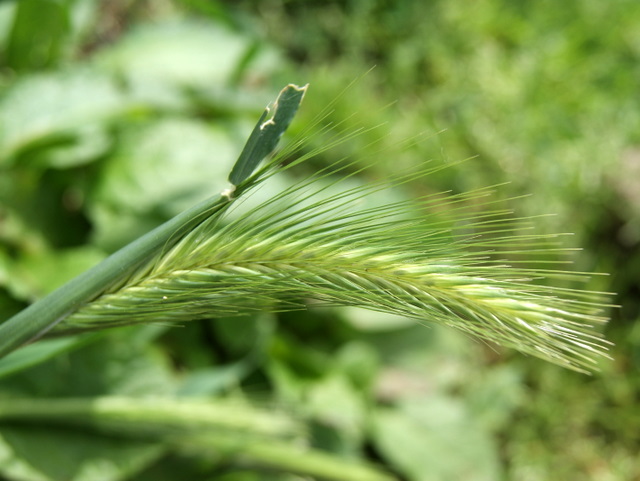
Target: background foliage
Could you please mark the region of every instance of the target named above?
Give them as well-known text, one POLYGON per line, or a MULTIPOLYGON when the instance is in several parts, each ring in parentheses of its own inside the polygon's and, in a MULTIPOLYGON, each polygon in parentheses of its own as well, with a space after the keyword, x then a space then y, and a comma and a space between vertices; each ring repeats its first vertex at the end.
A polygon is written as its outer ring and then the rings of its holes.
MULTIPOLYGON (((530 197, 507 203, 521 215, 557 214, 538 221, 540 231, 576 233, 570 244, 586 247, 575 256, 575 270, 609 272, 611 276, 594 278, 591 288, 619 293, 607 334, 616 344, 613 362, 602 364, 602 372, 590 378, 510 352, 492 350, 452 331, 352 309, 323 309, 231 320, 219 318, 172 328, 161 326, 122 329, 82 342, 58 340, 49 361, 18 372, 0 371, 0 416, 7 416, 13 397, 97 399, 112 394, 134 402, 146 399, 227 401, 238 407, 260 406, 274 418, 283 415, 297 427, 269 434, 292 444, 302 441, 345 462, 371 461, 408 480, 577 479, 627 480, 640 478, 638 462, 640 415, 637 409, 640 355, 639 303, 640 181, 638 72, 640 4, 632 0, 551 2, 477 1, 405 1, 265 2, 27 0, 0 3, 1 63, 0 92, 0 319, 6 318, 147 230, 225 185, 226 175, 263 107, 286 82, 312 85, 291 131, 299 131, 352 80, 375 66, 336 106, 330 120, 348 126, 386 124, 343 145, 331 156, 352 155, 371 163, 388 146, 423 133, 431 138, 397 150, 396 158, 377 161, 373 176, 381 178, 401 167, 418 170, 425 159, 447 161, 478 157, 405 189, 405 195, 447 189, 457 192, 509 180, 499 193, 505 198, 531 193, 530 197)), ((217 437, 205 453, 187 441, 167 443, 161 432, 123 442, 121 431, 104 433, 43 421, 30 424, 5 421, 0 427, 0 476, 9 480, 179 479, 296 479, 292 476, 262 470, 270 465, 257 451, 241 459, 217 437)), ((310 149, 327 141, 319 132, 310 137, 310 149)), ((267 434, 254 427, 242 436, 260 439, 267 434)))

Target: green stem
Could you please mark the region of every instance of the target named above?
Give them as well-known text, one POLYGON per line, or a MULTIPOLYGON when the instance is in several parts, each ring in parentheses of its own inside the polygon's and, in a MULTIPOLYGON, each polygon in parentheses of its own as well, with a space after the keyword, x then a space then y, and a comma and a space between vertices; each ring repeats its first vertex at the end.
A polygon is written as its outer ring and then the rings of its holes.
POLYGON ((49 424, 66 427, 74 426, 132 439, 166 443, 181 451, 211 458, 213 454, 237 464, 337 481, 394 481, 393 477, 371 466, 345 459, 301 445, 301 426, 286 416, 261 411, 251 407, 210 400, 189 401, 182 399, 144 399, 105 397, 84 399, 0 399, 0 422, 49 424))
POLYGON ((194 432, 223 432, 248 437, 293 438, 298 436, 304 431, 298 422, 282 413, 263 411, 247 405, 210 399, 186 399, 182 398, 144 399, 108 396, 92 398, 32 399, 0 399, 0 421, 12 421, 55 424, 65 426, 92 427, 101 431, 115 434, 149 438, 173 434, 182 434, 194 432))
POLYGON ((124 278, 159 251, 171 247, 186 233, 214 214, 220 211, 230 203, 230 198, 223 196, 216 196, 202 202, 178 215, 114 253, 103 261, 28 307, 0 325, 0 357, 4 356, 22 345, 38 338, 48 331, 83 304, 92 300, 118 281, 124 278))
POLYGON ((255 441, 243 439, 234 439, 227 436, 207 435, 205 436, 196 436, 178 442, 178 447, 188 452, 207 453, 216 452, 222 456, 226 456, 235 463, 247 465, 254 468, 264 468, 281 472, 286 472, 331 481, 394 481, 396 478, 371 466, 353 461, 337 457, 331 454, 308 448, 301 448, 290 443, 284 443, 280 441, 255 441))

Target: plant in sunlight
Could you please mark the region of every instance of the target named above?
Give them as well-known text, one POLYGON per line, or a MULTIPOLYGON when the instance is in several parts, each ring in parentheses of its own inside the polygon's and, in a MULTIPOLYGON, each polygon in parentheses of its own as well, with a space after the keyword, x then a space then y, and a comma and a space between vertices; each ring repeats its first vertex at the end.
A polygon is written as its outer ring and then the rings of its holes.
MULTIPOLYGON (((414 179, 417 175, 399 173, 391 180, 340 189, 351 181, 356 163, 344 160, 316 173, 254 207, 248 207, 253 189, 275 174, 311 158, 318 152, 296 155, 304 141, 293 142, 258 169, 258 162, 271 153, 296 111, 306 87, 287 86, 282 92, 269 120, 265 111, 230 176, 233 187, 181 220, 179 229, 173 223, 154 238, 153 245, 135 257, 113 255, 107 276, 80 297, 55 291, 37 311, 22 313, 0 327, 18 340, 8 347, 9 338, 3 338, 6 352, 44 332, 58 334, 151 322, 175 323, 215 316, 226 316, 254 310, 281 310, 302 308, 308 298, 333 305, 355 306, 409 317, 424 323, 437 322, 579 371, 594 369, 599 357, 606 355, 607 343, 596 328, 607 320, 601 314, 605 301, 600 293, 548 286, 539 279, 578 279, 582 276, 561 270, 526 267, 536 255, 564 250, 557 245, 558 237, 521 233, 532 226, 532 219, 515 219, 508 211, 492 208, 492 187, 456 195, 444 193, 385 203, 394 187, 414 179), (44 324, 37 318, 50 302, 58 302, 55 315, 44 324), (37 320, 38 326, 26 331, 37 320)), ((417 177, 426 176, 445 167, 426 165, 417 177)), ((345 139, 337 135, 336 143, 345 139)))

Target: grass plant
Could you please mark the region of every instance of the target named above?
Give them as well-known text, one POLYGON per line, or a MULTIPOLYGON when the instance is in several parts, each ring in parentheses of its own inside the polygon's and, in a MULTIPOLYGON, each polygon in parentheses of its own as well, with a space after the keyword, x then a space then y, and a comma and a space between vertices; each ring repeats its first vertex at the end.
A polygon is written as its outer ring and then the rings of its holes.
POLYGON ((0 24, 7 40, 0 48, 0 327, 0 428, 0 478, 27 481, 345 479, 461 479, 476 481, 491 479, 640 479, 638 398, 640 378, 638 181, 638 48, 634 49, 640 2, 567 1, 560 10, 539 3, 455 2, 219 2, 169 1, 59 2, 2 2, 0 24), (261 158, 278 141, 265 112, 243 152, 243 144, 281 79, 314 84, 273 161, 260 168, 261 158), (212 194, 211 209, 172 222, 143 255, 135 245, 76 281, 12 319, 21 310, 141 236, 212 194), (329 108, 318 124, 312 120, 348 82, 373 66, 377 67, 329 108), (495 346, 495 341, 553 361, 561 366, 495 346), (619 309, 608 309, 609 296, 579 289, 614 292, 619 309), (439 134, 426 141, 403 143, 425 131, 439 134), (568 362, 582 371, 600 370, 590 377, 564 368, 568 362), (608 346, 615 361, 601 360, 608 346))
MULTIPOLYGON (((599 356, 606 355, 606 345, 595 326, 606 322, 600 293, 547 286, 537 281, 543 278, 575 278, 579 276, 558 269, 519 267, 527 258, 564 250, 557 243, 559 236, 517 234, 533 227, 531 219, 517 219, 505 210, 491 210, 491 187, 457 195, 442 193, 366 207, 371 198, 390 198, 388 187, 406 183, 416 176, 399 174, 392 179, 332 193, 351 177, 354 164, 345 159, 297 183, 267 201, 228 220, 230 202, 269 177, 318 154, 313 152, 286 164, 301 143, 294 143, 253 174, 260 161, 274 149, 278 140, 291 121, 306 89, 289 85, 281 93, 270 120, 264 112, 230 176, 233 188, 185 213, 111 257, 107 261, 1 326, 5 352, 11 340, 24 341, 51 328, 58 334, 142 323, 177 323, 197 319, 246 313, 253 309, 276 310, 302 308, 304 299, 313 299, 335 305, 355 306, 409 317, 425 323, 437 322, 576 370, 587 371, 595 367, 599 356), (80 286, 80 295, 67 294, 80 286), (43 319, 42 310, 53 313, 43 319)), ((427 164, 418 177, 424 177, 445 167, 427 164)))

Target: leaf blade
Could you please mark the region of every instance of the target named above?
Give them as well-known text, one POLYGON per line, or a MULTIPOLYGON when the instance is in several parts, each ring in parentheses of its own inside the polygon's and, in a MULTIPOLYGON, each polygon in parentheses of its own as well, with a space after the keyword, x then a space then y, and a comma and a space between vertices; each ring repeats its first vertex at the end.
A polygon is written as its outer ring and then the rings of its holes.
POLYGON ((274 150, 280 138, 286 130, 297 111, 302 101, 308 85, 300 87, 290 83, 280 93, 272 108, 267 107, 254 128, 244 148, 234 166, 229 176, 229 182, 235 186, 239 185, 249 178, 260 162, 274 150), (265 120, 270 113, 273 108, 273 114, 270 119, 265 120))

